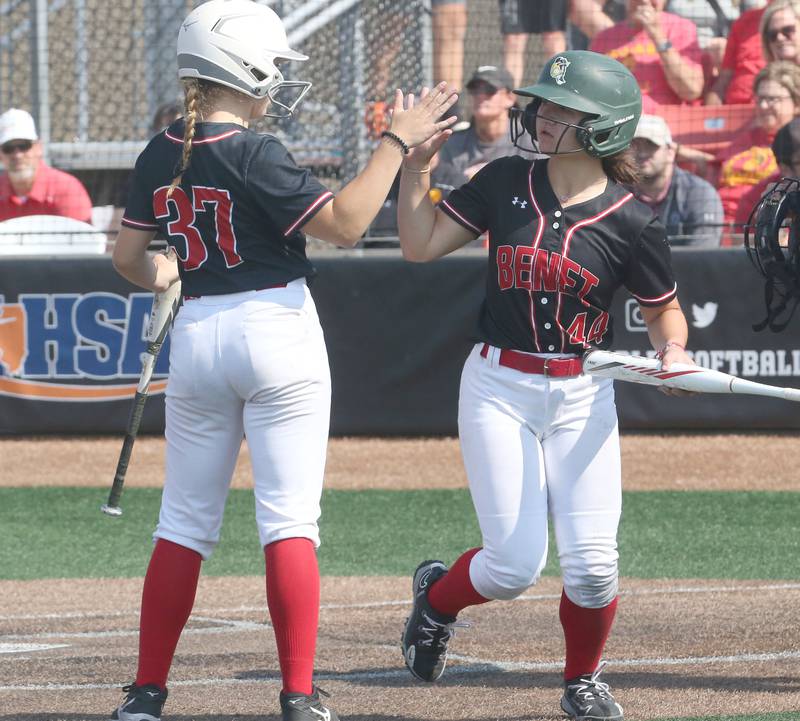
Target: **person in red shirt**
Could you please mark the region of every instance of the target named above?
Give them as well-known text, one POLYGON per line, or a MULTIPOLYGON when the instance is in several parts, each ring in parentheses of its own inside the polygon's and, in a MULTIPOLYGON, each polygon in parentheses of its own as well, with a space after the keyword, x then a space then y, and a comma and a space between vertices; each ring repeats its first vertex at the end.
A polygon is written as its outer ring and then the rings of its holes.
POLYGON ((86 190, 77 178, 47 165, 42 160, 43 150, 37 135, 34 120, 28 112, 13 108, 0 115, 0 159, 6 171, 0 177, 0 221, 22 216, 39 215, 53 215, 70 217, 87 223, 91 221, 92 203, 86 190))
POLYGON ((622 63, 633 73, 641 88, 642 94, 658 104, 678 104, 691 102, 701 98, 704 81, 701 53, 694 23, 682 17, 663 11, 665 0, 627 0, 625 21, 617 24, 597 34, 590 45, 590 50, 608 55, 622 63))
POLYGON ((775 185, 781 178, 786 177, 796 178, 800 177, 800 118, 795 118, 779 130, 772 143, 771 148, 778 166, 776 172, 763 180, 744 195, 741 200, 736 213, 735 221, 736 225, 735 232, 743 233, 745 224, 749 221, 752 212, 763 195, 775 185))
MULTIPOLYGON (((791 121, 800 111, 800 66, 787 61, 779 61, 770 64, 757 75, 754 84, 754 91, 756 99, 756 113, 753 125, 746 133, 742 133, 717 159, 720 163, 720 172, 717 185, 723 205, 726 224, 735 221, 738 206, 749 191, 777 171, 777 164, 771 145, 779 129, 791 121)), ((730 243, 723 239, 723 245, 730 243)))
POLYGON ((705 101, 706 105, 735 104, 745 104, 753 102, 753 81, 756 75, 765 66, 759 30, 764 7, 744 12, 731 26, 719 75, 712 88, 706 96, 705 101))

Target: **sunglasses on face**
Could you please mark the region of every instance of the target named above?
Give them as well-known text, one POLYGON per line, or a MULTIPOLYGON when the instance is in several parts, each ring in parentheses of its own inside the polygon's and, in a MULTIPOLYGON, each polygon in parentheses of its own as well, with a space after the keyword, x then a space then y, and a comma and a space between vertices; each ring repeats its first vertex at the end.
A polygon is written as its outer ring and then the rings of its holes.
POLYGON ((15 152, 28 152, 31 148, 33 144, 31 140, 21 140, 19 141, 10 141, 0 146, 0 150, 4 154, 9 155, 15 152))
POLYGON ((467 88, 469 95, 483 95, 492 96, 498 92, 498 88, 495 87, 488 83, 482 82, 472 84, 469 88, 467 88))
POLYGON ((776 29, 766 30, 766 38, 771 42, 775 42, 778 38, 782 36, 789 40, 790 40, 794 37, 796 30, 796 25, 787 25, 776 29))

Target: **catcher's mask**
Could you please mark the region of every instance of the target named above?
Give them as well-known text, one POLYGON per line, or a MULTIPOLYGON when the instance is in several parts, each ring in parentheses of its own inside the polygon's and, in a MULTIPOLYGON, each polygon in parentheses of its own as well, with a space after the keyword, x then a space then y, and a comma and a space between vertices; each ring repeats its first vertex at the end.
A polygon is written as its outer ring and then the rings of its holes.
POLYGON ((750 260, 766 279, 765 294, 767 317, 760 323, 753 325, 754 330, 759 331, 767 327, 774 332, 782 331, 789 323, 800 301, 800 179, 784 178, 764 194, 753 210, 745 228, 745 244, 750 260), (788 311, 788 316, 782 323, 777 319, 788 311))

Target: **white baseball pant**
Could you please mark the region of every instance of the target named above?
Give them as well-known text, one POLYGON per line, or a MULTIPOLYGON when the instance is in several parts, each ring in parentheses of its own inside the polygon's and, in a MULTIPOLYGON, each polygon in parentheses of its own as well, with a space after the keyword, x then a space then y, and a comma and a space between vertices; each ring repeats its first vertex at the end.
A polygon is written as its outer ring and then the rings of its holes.
POLYGON ((330 416, 330 376, 325 343, 316 310, 303 278, 289 283, 287 287, 197 298, 186 301, 178 314, 171 336, 170 368, 166 404, 166 476, 159 521, 153 538, 163 538, 195 550, 208 559, 219 538, 225 503, 243 437, 247 438, 253 469, 257 528, 262 546, 289 537, 307 537, 319 546, 318 521, 330 416))
POLYGON ((491 348, 486 359, 480 356, 480 343, 470 353, 462 373, 459 408, 459 428, 462 451, 471 494, 483 538, 483 549, 471 559, 470 578, 477 592, 489 599, 514 599, 536 582, 545 564, 548 550, 548 513, 552 517, 565 591, 574 604, 592 609, 607 606, 617 594, 618 558, 616 537, 621 510, 621 477, 618 429, 612 381, 585 375, 572 378, 555 378, 531 374, 498 365, 499 349, 491 348))

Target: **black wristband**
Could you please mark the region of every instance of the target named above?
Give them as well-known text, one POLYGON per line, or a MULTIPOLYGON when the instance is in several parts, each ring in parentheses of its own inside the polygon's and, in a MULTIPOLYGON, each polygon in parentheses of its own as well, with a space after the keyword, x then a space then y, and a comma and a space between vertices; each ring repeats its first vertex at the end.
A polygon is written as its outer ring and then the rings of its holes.
POLYGON ((390 131, 383 131, 381 134, 381 138, 386 138, 398 145, 402 151, 404 155, 409 154, 410 150, 409 146, 396 134, 390 131))

